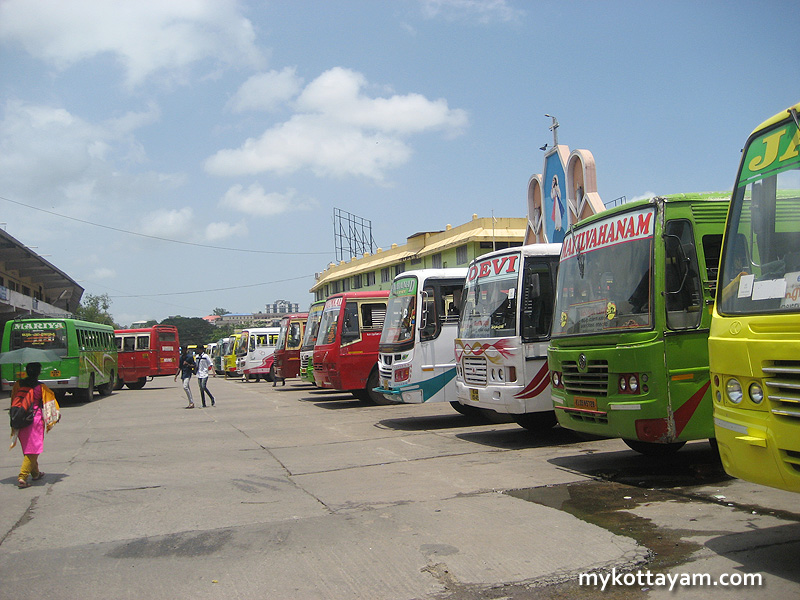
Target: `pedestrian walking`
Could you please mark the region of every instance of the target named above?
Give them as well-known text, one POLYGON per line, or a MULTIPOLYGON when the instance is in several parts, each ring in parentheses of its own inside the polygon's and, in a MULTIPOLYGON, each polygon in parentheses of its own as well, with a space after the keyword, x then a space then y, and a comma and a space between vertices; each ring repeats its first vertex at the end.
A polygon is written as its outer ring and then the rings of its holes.
POLYGON ((189 403, 185 408, 190 409, 194 408, 192 393, 190 387, 190 382, 195 366, 195 362, 193 357, 188 351, 186 347, 182 347, 180 356, 178 369, 174 377, 174 381, 176 381, 179 374, 181 375, 183 388, 188 399, 189 403))
POLYGON ((208 395, 210 400, 211 406, 215 406, 215 399, 213 395, 207 388, 207 381, 209 376, 209 372, 214 373, 213 363, 210 357, 205 351, 205 347, 201 346, 198 348, 199 354, 197 361, 197 377, 201 395, 202 407, 206 407, 206 401, 205 396, 208 395))
POLYGON ((17 430, 12 430, 12 436, 16 433, 16 440, 11 444, 12 448, 18 439, 24 457, 18 477, 17 486, 21 489, 30 487, 28 476, 34 481, 40 480, 46 474, 39 469, 38 459, 43 450, 44 435, 55 423, 59 417, 54 393, 45 385, 37 381, 41 371, 41 364, 37 362, 31 362, 26 365, 26 377, 15 383, 12 392, 12 405, 16 399, 19 405, 33 408, 33 419, 31 423, 17 430), (55 406, 55 413, 46 417, 44 411, 44 403, 53 403, 48 406, 55 406))

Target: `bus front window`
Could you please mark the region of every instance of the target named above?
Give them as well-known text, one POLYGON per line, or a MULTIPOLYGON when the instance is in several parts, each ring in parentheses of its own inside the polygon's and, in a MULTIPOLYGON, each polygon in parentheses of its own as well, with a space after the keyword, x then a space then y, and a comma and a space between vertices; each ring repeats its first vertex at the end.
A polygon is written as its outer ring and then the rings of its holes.
POLYGON ((321 344, 333 344, 336 340, 336 335, 339 315, 341 307, 340 305, 336 305, 324 310, 319 327, 319 334, 317 342, 321 344))
POLYGON ((24 348, 33 348, 54 351, 62 357, 67 356, 67 336, 66 329, 62 327, 57 329, 13 329, 10 342, 10 350, 14 350, 24 348))
POLYGON ((648 211, 638 214, 617 216, 612 222, 597 221, 586 231, 568 235, 564 243, 576 251, 563 254, 557 278, 557 293, 552 332, 553 337, 583 334, 609 333, 614 331, 651 328, 653 324, 653 288, 652 273, 653 239, 652 229, 653 213, 648 211), (649 233, 645 233, 644 225, 636 225, 635 234, 624 240, 611 236, 623 229, 618 223, 645 224, 649 233), (581 244, 592 248, 581 252, 581 244))
POLYGON ((800 311, 800 165, 796 160, 791 167, 778 173, 770 172, 753 178, 738 188, 733 198, 727 232, 726 249, 722 260, 718 300, 720 312, 724 314, 759 314, 800 311))
POLYGON ((507 337, 516 335, 516 299, 517 273, 510 277, 500 277, 490 280, 474 279, 465 284, 463 305, 459 322, 459 337, 464 338, 497 337, 507 337))
POLYGON ((386 325, 383 329, 380 341, 380 348, 388 352, 410 348, 413 344, 414 336, 414 329, 416 318, 416 292, 412 294, 397 295, 393 294, 389 296, 386 320, 386 325))

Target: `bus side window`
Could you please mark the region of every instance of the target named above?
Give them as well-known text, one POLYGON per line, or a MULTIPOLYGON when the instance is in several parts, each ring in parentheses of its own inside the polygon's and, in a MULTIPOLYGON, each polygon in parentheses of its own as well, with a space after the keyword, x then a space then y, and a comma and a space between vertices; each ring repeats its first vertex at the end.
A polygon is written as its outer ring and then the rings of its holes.
POLYGON ((142 351, 149 350, 149 335, 145 335, 137 336, 136 343, 136 349, 142 351))
POLYGON ((121 352, 122 350, 122 338, 120 337, 115 337, 116 344, 116 348, 117 352, 121 352))
POLYGON ((344 311, 342 328, 341 341, 342 344, 347 344, 352 343, 360 339, 360 334, 358 312, 358 306, 356 302, 347 302, 344 311))
POLYGON ((132 336, 125 336, 123 344, 123 351, 127 352, 131 352, 135 350, 135 338, 132 336))
POLYGON ((423 309, 423 317, 422 326, 420 330, 420 341, 429 341, 435 339, 438 335, 440 331, 439 320, 437 312, 444 312, 435 310, 437 306, 436 299, 436 290, 432 287, 426 286, 423 291, 422 297, 423 309))
POLYGON ((549 337, 554 303, 553 284, 550 268, 546 263, 534 263, 526 261, 523 277, 523 284, 521 306, 521 337, 525 340, 541 339, 549 337))
POLYGON ((675 220, 667 222, 664 235, 666 263, 665 276, 665 302, 667 314, 667 326, 671 329, 690 329, 699 327, 702 315, 702 294, 698 266, 698 262, 691 223, 686 220, 675 220))

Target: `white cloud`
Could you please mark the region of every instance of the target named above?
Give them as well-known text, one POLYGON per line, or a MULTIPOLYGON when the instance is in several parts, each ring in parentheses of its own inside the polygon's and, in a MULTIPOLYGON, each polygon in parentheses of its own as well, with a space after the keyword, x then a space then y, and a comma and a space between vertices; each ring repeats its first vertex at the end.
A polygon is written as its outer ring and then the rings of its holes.
POLYGON ((306 210, 312 208, 314 202, 302 200, 296 190, 291 188, 284 193, 272 192, 267 194, 260 184, 254 183, 246 189, 238 184, 231 187, 220 202, 220 208, 230 209, 250 215, 268 217, 295 210, 306 210))
POLYGON ((260 73, 249 78, 237 91, 228 104, 228 108, 236 113, 248 111, 270 111, 274 110, 283 103, 287 102, 298 94, 304 81, 296 75, 296 69, 287 67, 280 71, 271 71, 264 73, 260 73))
POLYGON ((148 235, 173 239, 184 239, 191 236, 195 231, 193 226, 194 216, 193 211, 191 207, 185 207, 180 209, 169 209, 153 211, 147 215, 142 219, 141 232, 148 235))
POLYGON ((57 203, 62 199, 75 203, 88 203, 101 197, 106 202, 151 190, 174 186, 180 182, 180 176, 147 172, 139 174, 129 174, 120 170, 117 163, 140 164, 146 161, 143 149, 134 135, 137 128, 157 121, 160 115, 158 108, 153 104, 141 112, 130 112, 118 118, 93 124, 76 116, 61 108, 10 100, 2 108, 0 119, 0 185, 5 191, 27 199, 45 199, 57 203))
POLYGON ((244 222, 240 222, 236 224, 232 224, 224 222, 214 222, 205 226, 205 239, 210 242, 217 241, 244 236, 248 233, 248 228, 244 222))
POLYGON ((475 20, 483 24, 497 21, 506 22, 517 21, 524 15, 524 11, 511 7, 507 0, 420 0, 423 15, 429 18, 436 18, 441 17, 447 20, 475 20))
POLYGON ((80 61, 106 54, 112 55, 126 70, 126 83, 136 86, 155 73, 179 71, 201 60, 212 59, 228 64, 258 66, 262 61, 261 52, 255 47, 255 33, 251 22, 240 14, 236 0, 35 0, 6 0, 0 4, 0 40, 18 42, 32 55, 62 70, 80 61))
POLYGON ((632 202, 640 200, 649 199, 653 198, 653 197, 657 196, 656 192, 648 191, 643 194, 634 197, 629 200, 626 201, 628 202, 632 202))
POLYGON ((240 148, 221 150, 207 160, 205 166, 208 173, 223 176, 251 175, 267 171, 284 175, 306 168, 320 176, 360 176, 382 181, 386 171, 406 163, 413 152, 403 137, 442 129, 455 136, 469 123, 466 112, 459 109, 450 109, 445 100, 430 101, 420 94, 396 95, 389 98, 371 98, 362 92, 368 83, 360 73, 337 67, 322 74, 305 88, 296 101, 297 113, 287 121, 265 131, 259 138, 248 138, 240 148))
POLYGON ((98 267, 89 277, 89 279, 94 280, 108 279, 116 277, 116 272, 114 269, 105 267, 98 267))

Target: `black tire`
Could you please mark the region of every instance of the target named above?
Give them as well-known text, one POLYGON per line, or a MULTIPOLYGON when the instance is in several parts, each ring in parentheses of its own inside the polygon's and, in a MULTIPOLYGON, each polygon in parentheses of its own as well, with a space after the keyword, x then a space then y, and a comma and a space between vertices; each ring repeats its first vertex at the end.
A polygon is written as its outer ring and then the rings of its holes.
POLYGON ((119 390, 123 388, 125 384, 124 380, 118 375, 115 381, 114 386, 114 390, 119 390))
POLYGON ((115 385, 117 380, 116 376, 112 371, 110 380, 106 383, 98 387, 98 391, 101 396, 107 396, 111 395, 115 388, 115 385))
POLYGON ((83 402, 88 402, 92 401, 94 394, 95 388, 94 381, 94 373, 90 377, 88 388, 79 390, 77 394, 78 399, 83 402))
POLYGON ((357 397, 365 401, 370 401, 377 405, 387 405, 398 404, 398 402, 392 401, 382 394, 377 392, 373 391, 379 384, 379 375, 376 367, 371 373, 367 380, 367 384, 366 386, 357 397))
POLYGON ((670 456, 674 454, 684 446, 686 442, 662 443, 654 443, 623 439, 624 443, 633 450, 644 455, 652 457, 661 457, 670 456))
POLYGON ((54 390, 54 393, 56 400, 59 404, 60 405, 64 404, 65 399, 66 395, 66 391, 64 390, 54 390))
POLYGON ((146 378, 141 376, 137 381, 131 382, 126 383, 127 387, 132 390, 139 390, 144 387, 146 383, 146 378))
POLYGON ((512 415, 515 422, 524 428, 533 431, 546 431, 551 429, 556 425, 557 421, 554 411, 539 412, 519 414, 512 415))
POLYGON ((474 420, 484 422, 490 422, 487 414, 489 411, 470 405, 466 405, 456 401, 451 401, 450 404, 453 409, 468 418, 474 420))

